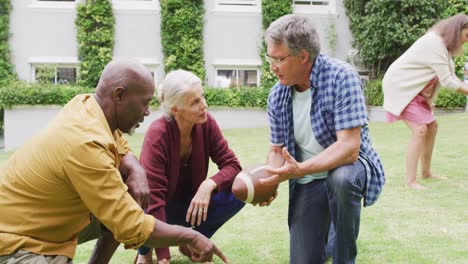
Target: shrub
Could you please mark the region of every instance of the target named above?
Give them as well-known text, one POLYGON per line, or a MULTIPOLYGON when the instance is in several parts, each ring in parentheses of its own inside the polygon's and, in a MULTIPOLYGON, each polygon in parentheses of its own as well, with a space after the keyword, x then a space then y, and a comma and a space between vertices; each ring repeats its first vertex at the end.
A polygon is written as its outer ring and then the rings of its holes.
MULTIPOLYGON (((262 22, 263 30, 266 30, 273 21, 284 15, 292 13, 292 0, 262 0, 262 22)), ((261 71, 262 72, 260 86, 264 89, 270 89, 275 84, 277 80, 275 74, 271 71, 269 63, 265 59, 266 49, 266 45, 263 39, 262 41, 262 48, 260 52, 260 56, 262 60, 262 64, 261 71)))
POLYGON ((77 30, 78 50, 78 56, 81 62, 78 74, 78 84, 89 87, 96 87, 103 69, 112 59, 114 44, 114 27, 115 21, 110 0, 88 0, 84 3, 77 4, 77 16, 75 22, 77 30))
MULTIPOLYGON (((85 87, 74 85, 58 85, 47 83, 38 83, 34 84, 21 82, 16 82, 6 87, 0 88, 2 91, 0 94, 0 108, 10 108, 16 105, 64 105, 77 94, 86 93, 94 93, 94 88, 85 87)), ((246 87, 231 89, 213 88, 207 87, 205 90, 205 95, 208 105, 213 106, 240 107, 253 107, 266 108, 266 103, 269 89, 246 87)), ((155 97, 149 105, 158 107, 159 103, 155 97)))
POLYGON ((205 96, 208 106, 244 107, 256 107, 265 109, 266 107, 267 99, 270 88, 261 88, 243 87, 231 89, 213 88, 205 88, 205 96))
MULTIPOLYGON (((460 13, 467 14, 468 14, 468 5, 466 1, 467 0, 447 0, 447 3, 448 7, 445 11, 443 15, 443 17, 449 17, 460 13)), ((465 63, 468 59, 468 57, 462 56, 460 57, 454 59, 454 60, 456 68, 456 74, 461 78, 463 78, 463 67, 465 63)), ((464 55, 468 54, 468 45, 464 45, 464 55)))
MULTIPOLYGON (((466 97, 463 95, 458 93, 452 92, 446 89, 441 89, 435 102, 436 107, 449 109, 462 108, 466 105, 466 97)), ((383 106, 383 102, 382 79, 376 79, 368 82, 364 90, 367 105, 372 106, 383 106)))
POLYGON ((466 96, 463 95, 455 92, 449 91, 451 90, 442 89, 438 95, 438 96, 435 102, 436 107, 451 109, 464 107, 466 104, 466 96))
POLYGON ((8 87, 1 88, 0 99, 0 108, 10 108, 16 105, 63 105, 65 104, 76 95, 82 93, 93 93, 95 89, 91 88, 66 85, 44 84, 31 84, 20 82, 11 83, 8 87))
POLYGON ((204 11, 203 0, 160 0, 161 12, 161 33, 162 51, 164 55, 164 61, 165 73, 177 69, 183 69, 191 71, 201 79, 205 79, 204 57, 203 50, 203 25, 204 11))
POLYGON ((354 40, 353 46, 357 48, 362 59, 367 68, 371 71, 371 77, 375 77, 383 74, 391 63, 405 51, 435 23, 442 18, 442 13, 446 9, 447 5, 446 1, 421 0, 417 1, 370 0, 346 0, 344 3, 346 8, 348 17, 350 21, 350 28, 353 34, 354 40))
POLYGON ((4 84, 16 79, 16 76, 14 72, 12 63, 10 61, 10 52, 9 41, 10 31, 9 24, 10 20, 9 16, 11 11, 11 5, 10 0, 0 0, 0 84, 4 84))
POLYGON ((367 84, 364 90, 365 97, 366 101, 366 104, 370 106, 382 106, 383 104, 382 80, 380 79, 376 79, 374 80, 370 80, 367 84))

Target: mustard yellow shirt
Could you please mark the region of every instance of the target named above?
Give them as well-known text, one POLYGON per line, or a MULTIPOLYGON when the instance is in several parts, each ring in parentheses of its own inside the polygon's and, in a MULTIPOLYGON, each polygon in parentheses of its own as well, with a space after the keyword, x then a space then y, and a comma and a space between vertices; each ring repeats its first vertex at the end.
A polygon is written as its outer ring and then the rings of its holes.
POLYGON ((73 258, 76 250, 78 233, 89 224, 90 213, 94 214, 107 228, 113 232, 115 238, 127 247, 136 248, 142 245, 153 230, 155 222, 154 218, 145 214, 129 194, 118 170, 121 157, 129 152, 128 144, 120 131, 112 133, 102 110, 92 95, 77 95, 63 108, 45 130, 16 151, 0 171, 0 255, 10 254, 21 249, 44 255, 63 255, 73 258))

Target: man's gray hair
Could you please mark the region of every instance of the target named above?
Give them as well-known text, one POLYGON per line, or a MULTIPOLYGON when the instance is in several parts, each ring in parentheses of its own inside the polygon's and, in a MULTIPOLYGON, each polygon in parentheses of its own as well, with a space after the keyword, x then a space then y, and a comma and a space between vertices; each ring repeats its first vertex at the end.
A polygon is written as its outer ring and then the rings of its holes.
POLYGON ((159 86, 157 93, 158 99, 161 105, 161 109, 166 117, 172 117, 171 108, 172 106, 182 107, 184 99, 187 94, 187 91, 194 87, 196 85, 201 85, 202 82, 201 79, 191 72, 179 69, 169 72, 159 86))
POLYGON ((281 17, 271 23, 265 33, 265 40, 267 44, 271 42, 277 45, 285 43, 292 55, 298 55, 301 50, 304 49, 310 54, 309 61, 314 61, 320 52, 320 42, 316 27, 314 25, 308 18, 300 15, 290 14, 281 17))

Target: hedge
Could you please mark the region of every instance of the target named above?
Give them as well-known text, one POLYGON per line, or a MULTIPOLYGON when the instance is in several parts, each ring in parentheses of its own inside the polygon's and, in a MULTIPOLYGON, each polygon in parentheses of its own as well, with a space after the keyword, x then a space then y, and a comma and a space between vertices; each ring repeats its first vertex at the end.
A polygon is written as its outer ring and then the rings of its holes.
MULTIPOLYGON (((465 96, 461 94, 453 92, 449 90, 445 89, 441 89, 435 102, 436 107, 440 108, 451 109, 461 108, 465 107, 467 101, 465 96)), ((377 80, 372 80, 368 82, 364 90, 367 105, 372 106, 382 106, 383 104, 382 79, 375 79, 377 80)))
MULTIPOLYGON (((21 83, 15 83, 5 88, 1 88, 0 97, 0 108, 10 108, 16 105, 64 105, 77 94, 84 93, 93 93, 95 90, 91 88, 67 85, 41 84, 30 84, 19 82, 21 83)), ((212 88, 208 87, 205 90, 206 99, 209 106, 244 107, 266 108, 266 100, 268 95, 269 89, 254 88, 248 87, 244 87, 233 89, 212 88)), ((150 103, 153 107, 160 105, 155 97, 150 103)))
POLYGON ((1 88, 0 97, 0 108, 10 108, 16 105, 64 105, 77 94, 84 93, 92 93, 96 90, 94 88, 66 85, 44 84, 30 84, 21 82, 11 84, 7 87, 1 88))

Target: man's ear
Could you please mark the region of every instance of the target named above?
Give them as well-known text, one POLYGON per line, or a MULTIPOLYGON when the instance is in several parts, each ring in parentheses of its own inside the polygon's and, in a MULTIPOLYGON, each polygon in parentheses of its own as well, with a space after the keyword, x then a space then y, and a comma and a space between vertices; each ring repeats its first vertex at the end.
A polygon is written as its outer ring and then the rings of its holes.
POLYGON ((123 86, 119 86, 115 88, 113 94, 114 99, 117 103, 121 103, 124 99, 126 95, 126 91, 124 87, 123 86))
POLYGON ((309 60, 310 55, 309 52, 304 49, 302 49, 300 53, 302 60, 301 58, 301 63, 307 63, 309 60))

